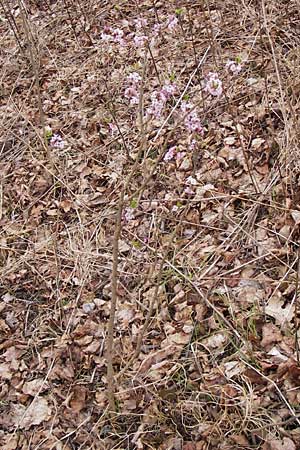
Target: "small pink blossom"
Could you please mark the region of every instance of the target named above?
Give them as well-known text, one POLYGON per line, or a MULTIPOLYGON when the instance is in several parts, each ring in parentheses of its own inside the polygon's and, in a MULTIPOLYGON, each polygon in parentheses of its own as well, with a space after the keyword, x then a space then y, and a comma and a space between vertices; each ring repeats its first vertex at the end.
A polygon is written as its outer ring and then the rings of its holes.
POLYGON ((175 93, 176 89, 176 85, 175 85, 168 83, 164 85, 160 91, 153 91, 151 95, 151 105, 147 108, 146 113, 149 116, 153 116, 158 119, 160 118, 162 114, 166 104, 169 99, 175 93))
POLYGON ((164 161, 168 162, 172 160, 174 158, 176 150, 176 146, 172 146, 174 147, 169 148, 164 157, 164 161))
POLYGON ((204 132, 202 124, 195 109, 194 108, 194 104, 183 101, 181 104, 181 110, 186 116, 184 122, 187 129, 189 131, 192 133, 197 133, 202 135, 204 132))
POLYGON ((193 133, 203 134, 203 128, 200 119, 195 111, 194 111, 189 114, 188 115, 185 120, 185 125, 189 132, 193 133))
POLYGON ((63 149, 65 145, 65 143, 61 136, 58 134, 56 133, 51 137, 50 142, 50 146, 51 146, 55 148, 63 149))
POLYGON ((178 19, 177 17, 173 15, 174 16, 169 16, 167 20, 167 29, 170 31, 174 31, 176 28, 178 24, 178 19))
POLYGON ((191 151, 195 150, 196 144, 197 146, 197 141, 194 139, 192 139, 188 147, 190 151, 191 151))
POLYGON ((208 75, 205 90, 213 96, 220 96, 222 93, 222 81, 218 78, 218 74, 213 72, 210 72, 208 75))
POLYGON ((186 182, 186 184, 194 186, 198 184, 196 179, 194 177, 190 176, 186 179, 185 184, 186 182))
POLYGON ((225 66, 228 71, 235 75, 236 75, 240 73, 242 69, 242 65, 239 63, 232 60, 228 60, 228 61, 225 66))
POLYGON ((110 34, 103 32, 102 32, 100 36, 103 41, 108 42, 112 41, 112 36, 110 34))
POLYGON ((193 195, 194 193, 194 192, 188 185, 186 188, 185 186, 184 192, 189 195, 193 195))
POLYGON ((124 31, 119 28, 116 28, 114 29, 110 27, 105 27, 104 30, 104 32, 100 35, 102 40, 106 42, 114 42, 124 46, 125 44, 124 35, 124 31))
POLYGON ((157 119, 159 119, 162 115, 162 114, 165 104, 164 102, 156 98, 153 98, 151 104, 146 110, 146 115, 149 116, 153 116, 157 119))
POLYGON ((177 87, 175 84, 167 83, 162 87, 162 88, 160 92, 166 99, 167 100, 173 96, 176 93, 177 87))
POLYGON ((113 135, 111 136, 115 136, 118 132, 118 128, 116 124, 114 123, 108 123, 108 125, 110 132, 113 135))
POLYGON ((135 105, 139 103, 139 95, 135 87, 133 86, 131 86, 126 89, 124 94, 125 98, 129 99, 130 100, 130 104, 131 106, 135 105))
POLYGON ((125 208, 124 215, 123 215, 125 220, 128 221, 135 219, 134 210, 134 208, 128 207, 129 208, 125 208))
POLYGON ((164 26, 160 23, 156 23, 153 28, 153 36, 156 37, 161 31, 163 27, 164 26))
POLYGON ((139 18, 135 20, 134 21, 135 25, 137 30, 141 30, 144 27, 146 27, 148 22, 147 19, 143 18, 139 18))
POLYGON ((177 152, 176 157, 176 161, 179 162, 185 157, 186 153, 187 152, 177 152))
POLYGON ((138 34, 134 36, 133 40, 136 47, 140 48, 144 46, 148 39, 149 38, 145 35, 138 35, 138 34))
POLYGON ((142 79, 140 75, 136 72, 133 72, 129 74, 127 78, 127 81, 133 84, 138 84, 142 79))
POLYGON ((194 108, 194 105, 191 103, 184 101, 182 101, 181 104, 181 111, 184 113, 186 113, 193 108, 194 108))

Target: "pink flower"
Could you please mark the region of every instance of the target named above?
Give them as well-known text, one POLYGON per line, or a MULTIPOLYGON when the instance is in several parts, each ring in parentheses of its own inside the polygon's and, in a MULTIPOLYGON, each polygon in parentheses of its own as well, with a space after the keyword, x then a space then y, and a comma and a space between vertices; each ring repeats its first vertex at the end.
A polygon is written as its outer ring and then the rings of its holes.
POLYGON ((134 213, 134 209, 130 207, 129 207, 125 209, 124 214, 123 216, 126 221, 129 221, 134 219, 135 217, 134 213))
POLYGON ((210 72, 208 75, 205 90, 213 96, 220 96, 222 93, 222 81, 218 78, 218 74, 213 72, 210 72))
POLYGON ((117 134, 118 130, 118 128, 116 124, 112 123, 108 123, 108 126, 110 131, 112 135, 113 136, 117 134))
POLYGON ((153 36, 156 37, 161 31, 163 27, 164 26, 160 23, 156 23, 153 28, 153 36))
POLYGON ((236 75, 240 73, 242 69, 242 65, 239 63, 232 60, 228 60, 228 61, 225 66, 228 71, 235 75, 236 75))
POLYGON ((189 103, 185 101, 182 101, 181 104, 181 110, 184 114, 185 113, 193 108, 195 106, 191 103, 189 103))
POLYGON ((193 195, 194 193, 194 192, 188 185, 184 190, 185 193, 189 195, 193 195))
POLYGON ((139 18, 135 20, 134 21, 135 25, 137 30, 141 30, 142 28, 147 26, 147 19, 143 18, 139 18))
POLYGON ((193 133, 197 133, 202 135, 204 131, 202 125, 202 124, 198 115, 194 108, 194 104, 183 101, 181 104, 181 111, 185 114, 187 114, 184 121, 186 127, 189 132, 193 133))
POLYGON ((169 16, 167 22, 167 27, 169 31, 174 31, 178 24, 178 20, 176 16, 169 16))
POLYGON ((63 149, 65 145, 65 143, 61 136, 56 133, 51 137, 50 142, 50 146, 51 146, 55 148, 63 149))
POLYGON ((193 151, 195 148, 197 144, 197 141, 194 139, 192 139, 190 143, 188 149, 189 147, 189 150, 193 151))
POLYGON ((169 162, 167 161, 171 161, 174 158, 176 150, 176 146, 174 146, 170 148, 166 153, 164 157, 164 161, 169 162))
POLYGON ((185 125, 188 130, 189 131, 193 133, 203 134, 204 131, 200 120, 196 112, 194 111, 189 114, 188 115, 185 120, 185 125))
POLYGON ((151 95, 151 105, 147 108, 146 112, 148 116, 151 115, 158 119, 159 118, 161 117, 164 108, 169 98, 175 93, 176 89, 176 85, 173 85, 169 83, 166 83, 160 91, 153 91, 151 95))
POLYGON ((133 40, 136 47, 140 48, 144 46, 148 39, 149 38, 145 35, 135 35, 133 40))
POLYGON ((130 100, 130 104, 131 106, 139 103, 139 95, 135 87, 133 86, 131 86, 126 89, 124 94, 125 98, 126 98, 130 100))
POLYGON ((185 157, 186 153, 187 152, 177 152, 176 157, 176 161, 179 162, 185 157))
POLYGON ((104 30, 104 32, 100 35, 102 40, 106 42, 113 42, 117 43, 121 45, 125 45, 125 40, 123 39, 124 35, 124 31, 118 28, 114 29, 110 27, 105 27, 104 30))
POLYGON ((166 99, 167 100, 173 96, 176 93, 177 87, 175 84, 167 83, 163 86, 163 87, 160 92, 166 99))
POLYGON ((129 74, 127 78, 127 81, 133 84, 138 84, 141 80, 142 79, 140 75, 136 72, 133 72, 129 74))
POLYGON ((190 176, 186 179, 185 183, 189 185, 194 186, 198 184, 196 179, 194 177, 190 176))

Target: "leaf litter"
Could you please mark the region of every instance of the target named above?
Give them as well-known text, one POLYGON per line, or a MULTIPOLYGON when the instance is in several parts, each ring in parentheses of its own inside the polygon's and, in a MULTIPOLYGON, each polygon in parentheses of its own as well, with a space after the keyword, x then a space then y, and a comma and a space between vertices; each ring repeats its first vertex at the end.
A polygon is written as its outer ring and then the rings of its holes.
POLYGON ((56 2, 7 2, 0 7, 2 82, 0 90, 2 134, 0 140, 0 317, 1 445, 2 449, 173 449, 198 450, 243 448, 296 449, 300 446, 298 316, 299 167, 297 163, 299 105, 298 8, 297 2, 246 3, 209 1, 203 4, 192 2, 142 2, 138 4, 98 2, 60 0, 56 2), (106 354, 113 285, 112 275, 115 220, 122 185, 136 164, 124 197, 118 255, 117 306, 114 323, 112 355, 106 354), (108 356, 113 362, 117 415, 108 414, 108 356), (39 88, 34 82, 38 70, 39 88), (45 126, 45 140, 40 131, 45 126))

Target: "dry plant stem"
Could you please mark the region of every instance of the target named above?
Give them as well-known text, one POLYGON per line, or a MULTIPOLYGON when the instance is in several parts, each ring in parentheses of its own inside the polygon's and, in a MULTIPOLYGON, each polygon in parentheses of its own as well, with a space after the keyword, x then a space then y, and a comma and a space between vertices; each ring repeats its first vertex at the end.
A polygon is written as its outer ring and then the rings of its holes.
MULTIPOLYGON (((113 259, 111 281, 111 305, 108 325, 106 357, 107 365, 107 381, 108 385, 107 392, 109 404, 109 409, 111 413, 116 413, 115 396, 114 394, 115 390, 115 384, 113 364, 113 353, 114 331, 114 326, 117 303, 118 268, 119 243, 122 227, 122 214, 124 206, 124 200, 127 189, 138 167, 140 158, 144 151, 144 145, 146 141, 144 134, 144 129, 142 118, 141 120, 141 143, 138 155, 121 191, 117 208, 115 224, 115 229, 113 241, 113 259)), ((145 53, 143 72, 143 80, 146 72, 147 58, 148 52, 145 53)), ((141 118, 143 117, 142 111, 138 111, 141 118)), ((140 101, 139 106, 142 107, 142 101, 140 101)))
POLYGON ((24 56, 24 50, 19 38, 18 33, 18 28, 13 15, 10 10, 10 8, 9 7, 7 12, 6 10, 2 0, 0 0, 0 4, 4 12, 5 16, 6 16, 11 29, 12 29, 14 35, 20 49, 24 56))
POLYGON ((113 363, 113 348, 114 326, 115 316, 117 304, 117 293, 118 271, 118 264, 119 242, 121 232, 122 210, 123 212, 124 199, 126 187, 124 187, 121 192, 117 210, 115 230, 113 244, 113 260, 111 280, 111 303, 109 320, 108 324, 107 345, 106 355, 107 365, 107 380, 108 386, 107 390, 109 405, 110 412, 116 412, 115 397, 114 398, 115 387, 113 363))
POLYGON ((140 353, 144 336, 149 325, 152 315, 154 308, 155 303, 158 295, 158 291, 160 286, 161 276, 162 278, 162 272, 164 264, 164 260, 162 258, 161 261, 158 276, 153 295, 146 317, 143 327, 138 337, 135 351, 133 355, 130 359, 122 369, 117 375, 117 379, 118 378, 126 372, 130 367, 134 361, 136 359, 137 359, 140 353))
POLYGON ((292 407, 281 391, 278 386, 272 379, 265 375, 259 370, 246 361, 244 360, 243 359, 244 364, 245 364, 250 368, 253 370, 272 385, 275 389, 279 395, 279 396, 288 409, 295 420, 298 424, 300 427, 300 421, 297 415, 292 407))
POLYGON ((299 293, 299 281, 300 261, 300 252, 298 248, 297 257, 297 270, 296 274, 295 293, 295 312, 294 316, 295 330, 295 344, 296 356, 298 365, 300 364, 299 339, 299 329, 300 325, 299 320, 299 297, 298 299, 299 293))
POLYGON ((124 135, 119 125, 114 109, 113 103, 112 102, 111 107, 109 103, 107 103, 107 106, 115 124, 121 137, 126 156, 128 162, 132 162, 132 159, 129 152, 129 149, 126 143, 124 135))
POLYGON ((40 85, 39 76, 39 65, 40 65, 38 48, 34 44, 32 33, 27 19, 23 4, 20 0, 18 0, 20 10, 25 33, 29 48, 30 58, 34 73, 35 85, 39 111, 40 123, 43 133, 43 143, 46 150, 47 158, 53 171, 54 167, 51 156, 46 133, 45 119, 42 102, 40 85), (33 48, 35 47, 35 53, 33 48))

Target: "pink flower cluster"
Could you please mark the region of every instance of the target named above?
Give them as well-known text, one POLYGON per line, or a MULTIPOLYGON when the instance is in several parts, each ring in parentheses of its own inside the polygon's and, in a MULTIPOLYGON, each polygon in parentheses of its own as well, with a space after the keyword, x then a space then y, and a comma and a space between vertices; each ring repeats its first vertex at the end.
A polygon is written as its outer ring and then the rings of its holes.
POLYGON ((226 69, 234 75, 236 75, 240 73, 242 69, 242 66, 240 62, 231 60, 228 60, 225 67, 226 67, 226 69))
POLYGON ((141 80, 141 76, 136 72, 132 72, 134 73, 129 74, 127 78, 127 83, 128 81, 129 85, 126 89, 124 95, 129 101, 130 99, 130 106, 133 106, 139 104, 139 94, 138 90, 139 84, 141 80))
POLYGON ((121 28, 116 28, 114 29, 108 26, 104 27, 104 32, 101 33, 101 39, 106 42, 111 42, 119 44, 123 46, 126 44, 124 38, 124 32, 121 28))
POLYGON ((165 22, 160 23, 156 23, 153 28, 153 35, 154 37, 158 36, 159 33, 164 30, 171 32, 173 32, 175 31, 179 21, 178 22, 178 18, 174 15, 169 15, 165 21, 165 22))
POLYGON ((179 162, 183 159, 186 154, 185 152, 178 151, 176 146, 173 146, 169 148, 164 157, 164 161, 166 162, 170 162, 170 161, 175 159, 178 163, 179 162))
POLYGON ((130 207, 127 207, 123 212, 123 219, 127 222, 135 219, 134 209, 130 207))
POLYGON ((169 16, 166 22, 167 29, 172 32, 175 31, 176 28, 178 24, 178 18, 174 15, 170 15, 172 16, 169 16))
POLYGON ((49 144, 50 142, 50 146, 56 148, 63 149, 65 145, 65 142, 59 134, 55 133, 51 138, 49 144))
POLYGON ((223 89, 222 86, 222 82, 219 78, 217 73, 213 72, 209 72, 207 79, 205 90, 210 94, 213 96, 215 96, 219 97, 222 93, 223 89))
MULTIPOLYGON (((120 45, 124 47, 126 45, 126 41, 131 40, 136 48, 140 48, 144 47, 146 43, 150 41, 151 38, 155 38, 163 30, 170 32, 174 32, 178 24, 178 18, 174 15, 169 15, 165 21, 161 23, 157 23, 153 26, 152 30, 148 30, 148 32, 146 35, 146 28, 148 25, 147 19, 143 18, 139 18, 134 20, 135 32, 128 32, 126 36, 124 32, 121 28, 114 28, 106 26, 100 36, 103 41, 109 43, 115 43, 120 45)), ((126 27, 130 26, 130 23, 128 21, 124 21, 126 27)))
POLYGON ((193 104, 188 102, 182 101, 181 106, 181 111, 186 115, 184 123, 188 131, 192 133, 203 134, 204 132, 200 119, 197 113, 193 104))
POLYGON ((167 83, 158 91, 158 90, 152 92, 151 97, 151 103, 149 107, 147 108, 146 113, 147 116, 153 116, 157 119, 159 119, 162 115, 164 109, 167 102, 176 92, 177 88, 175 84, 167 83))
POLYGON ((144 46, 148 40, 148 38, 144 31, 148 23, 147 19, 141 18, 139 18, 134 21, 136 29, 136 32, 131 34, 131 38, 133 35, 133 41, 136 47, 141 48, 139 47, 144 47, 144 46))

